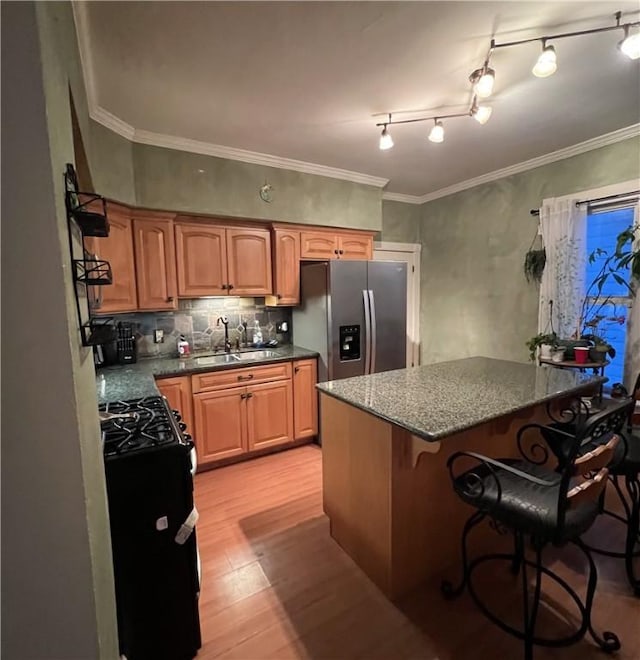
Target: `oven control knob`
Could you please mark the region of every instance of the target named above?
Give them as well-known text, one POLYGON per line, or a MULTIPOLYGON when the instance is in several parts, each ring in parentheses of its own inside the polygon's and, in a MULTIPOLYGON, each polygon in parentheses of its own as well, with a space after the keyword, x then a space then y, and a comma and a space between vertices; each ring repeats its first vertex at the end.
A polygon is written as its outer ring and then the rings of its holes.
POLYGON ((172 413, 176 421, 180 421, 182 418, 178 410, 172 410, 172 413))
POLYGON ((184 422, 179 422, 178 427, 179 425, 180 430, 184 432, 186 430, 187 426, 184 422))

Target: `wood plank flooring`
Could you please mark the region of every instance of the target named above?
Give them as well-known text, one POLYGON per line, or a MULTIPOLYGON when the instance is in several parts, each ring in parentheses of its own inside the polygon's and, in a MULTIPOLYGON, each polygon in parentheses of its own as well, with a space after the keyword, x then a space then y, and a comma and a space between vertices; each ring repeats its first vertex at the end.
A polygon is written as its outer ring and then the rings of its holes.
MULTIPOLYGON (((437 584, 429 584, 398 603, 389 602, 330 537, 328 520, 322 511, 321 476, 321 450, 311 445, 196 475, 196 501, 200 516, 197 530, 203 571, 200 610, 203 639, 199 660, 326 659, 398 660, 407 659, 444 660, 517 660, 522 657, 521 643, 488 622, 466 594, 449 603, 441 598, 437 584)), ((614 630, 622 640, 621 660, 640 660, 640 599, 632 597, 624 578, 622 562, 597 557, 600 578, 593 618, 596 630, 614 630)), ((489 567, 476 581, 478 592, 490 594, 492 608, 517 624, 522 601, 516 584, 507 571, 489 567)), ((570 601, 551 584, 543 583, 547 606, 540 613, 540 631, 566 630, 559 619, 573 620, 576 615, 570 601)), ((585 583, 583 559, 570 548, 547 552, 554 569, 582 593, 585 583)), ((535 660, 563 658, 586 660, 606 657, 588 638, 566 649, 535 648, 535 660)), ((620 531, 603 519, 593 533, 600 537, 620 537, 620 531)), ((458 578, 456 556, 449 578, 458 578)), ((459 536, 461 530, 442 530, 459 536)))

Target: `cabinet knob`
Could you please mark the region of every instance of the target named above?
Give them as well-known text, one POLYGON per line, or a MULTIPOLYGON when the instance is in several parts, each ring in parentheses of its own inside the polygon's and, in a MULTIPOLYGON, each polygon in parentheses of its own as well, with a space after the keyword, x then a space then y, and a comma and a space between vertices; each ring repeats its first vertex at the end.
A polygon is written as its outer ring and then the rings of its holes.
POLYGON ((344 252, 344 250, 340 249, 339 252, 339 254, 343 254, 344 252))
POLYGON ((300 367, 298 366, 297 365, 294 369, 294 373, 296 374, 300 371, 300 367))
POLYGON ((252 374, 251 374, 244 376, 245 375, 241 375, 237 376, 237 380, 240 381, 245 381, 253 379, 254 375, 252 374))
POLYGON ((169 296, 165 299, 167 300, 165 301, 170 303, 174 301, 174 297, 173 296, 169 296))
POLYGON ((334 249, 334 254, 337 254, 335 255, 339 254, 339 253, 338 249, 334 249))
POLYGON ((277 295, 276 293, 276 296, 278 300, 282 299, 282 295, 278 293, 277 295))
POLYGON ((221 289, 226 290, 228 287, 228 285, 226 284, 222 284, 221 287, 221 289))
POLYGON ((230 290, 231 290, 235 287, 231 284, 229 284, 227 288, 230 290))

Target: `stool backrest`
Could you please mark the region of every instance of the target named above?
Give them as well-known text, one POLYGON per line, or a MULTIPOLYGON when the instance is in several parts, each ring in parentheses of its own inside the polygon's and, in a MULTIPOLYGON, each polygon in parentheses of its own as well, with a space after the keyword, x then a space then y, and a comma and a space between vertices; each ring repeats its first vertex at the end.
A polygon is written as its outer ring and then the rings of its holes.
POLYGON ((615 450, 620 440, 619 433, 626 423, 630 407, 634 404, 630 399, 625 399, 617 403, 613 404, 603 410, 579 419, 573 436, 568 436, 565 441, 566 463, 562 466, 558 510, 558 524, 563 527, 567 510, 598 499, 605 488, 608 474, 607 465, 612 462, 615 450), (583 478, 576 484, 576 478, 583 478))

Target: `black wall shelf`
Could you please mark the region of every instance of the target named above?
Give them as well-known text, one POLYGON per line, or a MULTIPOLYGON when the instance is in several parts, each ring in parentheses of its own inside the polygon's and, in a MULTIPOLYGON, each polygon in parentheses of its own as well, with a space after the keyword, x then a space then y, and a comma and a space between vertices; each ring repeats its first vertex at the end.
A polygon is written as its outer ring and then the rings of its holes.
POLYGON ((115 341, 117 333, 113 317, 92 318, 89 302, 88 287, 110 285, 113 281, 111 266, 108 261, 102 260, 87 252, 84 245, 84 236, 105 237, 109 236, 109 225, 106 208, 106 201, 101 195, 79 192, 75 170, 72 164, 67 164, 64 172, 65 198, 67 217, 69 247, 73 269, 75 302, 82 343, 85 347, 115 341), (77 245, 82 254, 76 257, 77 245), (81 305, 81 292, 83 301, 81 305))

